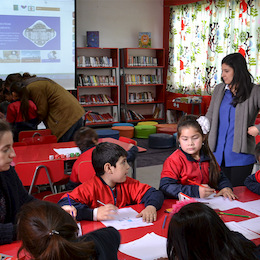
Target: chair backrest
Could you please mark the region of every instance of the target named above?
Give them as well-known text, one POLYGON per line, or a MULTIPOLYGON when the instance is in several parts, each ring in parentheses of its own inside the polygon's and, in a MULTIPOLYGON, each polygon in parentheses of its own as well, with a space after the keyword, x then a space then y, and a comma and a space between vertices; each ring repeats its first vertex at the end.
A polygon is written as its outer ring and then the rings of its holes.
POLYGON ((28 145, 46 144, 49 143, 57 143, 57 137, 54 135, 48 135, 44 136, 39 136, 24 138, 23 137, 22 142, 26 143, 28 145))
POLYGON ((255 141, 257 145, 260 141, 260 135, 258 135, 255 137, 255 141))
POLYGON ((119 137, 119 141, 121 141, 127 143, 131 143, 135 145, 137 145, 137 141, 133 140, 133 139, 121 136, 119 137))
POLYGON ((44 196, 42 200, 52 202, 57 204, 60 199, 64 194, 68 193, 68 191, 62 191, 64 192, 60 192, 55 194, 51 194, 44 196))
POLYGON ((13 147, 24 146, 28 145, 24 142, 14 142, 13 145, 13 147))
POLYGON ((91 161, 81 161, 78 167, 78 178, 81 183, 83 183, 89 180, 95 175, 95 171, 94 169, 91 161))
POLYGON ((49 129, 40 129, 36 130, 32 130, 24 131, 19 132, 19 134, 18 141, 21 142, 23 138, 33 137, 35 136, 39 136, 52 135, 51 130, 49 129))
POLYGON ((24 186, 30 186, 29 193, 31 193, 33 186, 38 185, 40 185, 49 184, 53 193, 56 193, 53 187, 53 183, 61 181, 64 177, 64 164, 63 160, 46 160, 46 161, 24 162, 20 162, 15 165, 15 169, 18 175, 24 186))

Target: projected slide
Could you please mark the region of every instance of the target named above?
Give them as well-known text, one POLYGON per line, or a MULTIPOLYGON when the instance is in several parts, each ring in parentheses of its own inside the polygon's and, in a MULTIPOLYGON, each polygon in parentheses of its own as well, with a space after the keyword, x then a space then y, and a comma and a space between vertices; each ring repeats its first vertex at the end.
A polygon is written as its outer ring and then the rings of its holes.
POLYGON ((8 74, 18 72, 22 73, 27 72, 40 76, 44 76, 52 79, 56 81, 66 88, 70 89, 74 88, 75 80, 75 17, 74 13, 75 7, 74 0, 37 0, 33 1, 25 0, 20 0, 18 5, 13 1, 5 1, 1 3, 0 16, 0 63, 1 67, 0 76, 3 80, 8 74))

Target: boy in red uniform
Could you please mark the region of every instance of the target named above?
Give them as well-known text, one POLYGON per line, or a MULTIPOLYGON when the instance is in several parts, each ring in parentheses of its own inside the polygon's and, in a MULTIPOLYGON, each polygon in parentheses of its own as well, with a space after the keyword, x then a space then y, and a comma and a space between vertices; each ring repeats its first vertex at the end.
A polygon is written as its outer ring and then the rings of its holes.
POLYGON ((67 195, 63 196, 59 202, 59 204, 65 210, 76 217, 77 220, 89 220, 100 221, 109 219, 113 219, 113 215, 116 214, 116 210, 119 208, 138 203, 145 203, 145 209, 140 212, 136 217, 142 217, 144 221, 149 222, 156 221, 157 215, 156 211, 161 208, 163 201, 163 193, 146 184, 143 184, 138 181, 127 176, 130 167, 126 161, 127 153, 123 148, 116 144, 110 143, 101 143, 93 150, 92 157, 92 163, 95 170, 96 174, 90 181, 82 184, 69 193, 70 202, 67 195))

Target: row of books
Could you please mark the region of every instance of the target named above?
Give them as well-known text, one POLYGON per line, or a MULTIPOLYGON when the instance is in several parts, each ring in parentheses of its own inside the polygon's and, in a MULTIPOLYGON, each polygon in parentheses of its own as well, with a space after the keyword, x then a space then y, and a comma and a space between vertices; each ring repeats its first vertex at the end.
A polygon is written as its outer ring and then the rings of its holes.
POLYGON ((154 97, 153 99, 152 94, 151 92, 146 92, 130 93, 129 91, 129 102, 133 102, 131 103, 138 102, 150 102, 154 101, 154 97))
POLYGON ((139 84, 160 84, 161 80, 161 76, 159 75, 151 75, 133 74, 126 74, 125 77, 125 83, 128 84, 134 84, 132 85, 139 84))
POLYGON ((104 94, 93 94, 89 95, 81 95, 79 98, 79 100, 80 104, 84 105, 85 104, 105 104, 114 103, 114 101, 108 95, 104 94))
POLYGON ((113 67, 113 65, 112 58, 106 57, 108 56, 92 57, 84 56, 82 55, 77 57, 77 67, 113 67))
POLYGON ((105 76, 87 75, 79 74, 78 77, 78 86, 94 86, 111 85, 116 85, 116 80, 114 76, 105 76))
POLYGON ((128 59, 128 66, 158 66, 158 61, 156 57, 144 56, 129 56, 128 59))
POLYGON ((139 113, 138 113, 135 111, 131 110, 127 110, 126 117, 127 115, 127 120, 140 120, 145 119, 143 115, 139 113))
POLYGON ((96 123, 97 122, 110 122, 114 121, 114 120, 111 114, 109 113, 105 113, 101 114, 96 112, 88 111, 87 113, 86 111, 85 118, 85 125, 90 124, 94 122, 96 123))

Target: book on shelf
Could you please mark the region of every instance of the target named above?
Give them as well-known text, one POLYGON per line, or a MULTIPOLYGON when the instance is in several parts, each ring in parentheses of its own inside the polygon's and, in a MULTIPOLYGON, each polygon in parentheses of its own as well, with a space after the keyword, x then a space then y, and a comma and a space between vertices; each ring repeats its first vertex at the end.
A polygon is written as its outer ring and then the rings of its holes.
POLYGON ((87 111, 85 115, 85 122, 86 126, 88 124, 95 123, 110 122, 114 121, 114 118, 109 113, 105 113, 101 114, 97 112, 89 111, 87 111))
POLYGON ((158 118, 162 118, 163 114, 163 105, 161 104, 156 104, 155 106, 154 104, 153 111, 153 118, 157 119, 158 118))
POLYGON ((116 83, 115 76, 104 76, 90 75, 78 74, 78 86, 100 86, 111 85, 115 85, 116 83))
POLYGON ((126 84, 130 84, 134 85, 141 84, 160 84, 160 82, 158 76, 159 75, 152 75, 134 74, 125 74, 125 80, 126 84))
POLYGON ((86 34, 87 40, 86 38, 87 47, 99 47, 99 31, 87 31, 86 34))
POLYGON ((151 48, 151 32, 139 32, 139 48, 151 48))
POLYGON ((89 56, 91 57, 81 55, 79 56, 77 56, 77 67, 113 67, 113 62, 112 58, 105 56, 95 56, 97 57, 89 56))
POLYGON ((114 102, 108 95, 104 94, 90 94, 88 95, 84 94, 86 95, 81 95, 79 96, 79 100, 80 104, 84 105, 97 104, 113 104, 114 102))
POLYGON ((129 55, 128 60, 128 66, 143 66, 141 67, 150 66, 158 66, 158 61, 156 57, 148 56, 133 56, 129 55))
POLYGON ((133 93, 129 92, 129 101, 130 103, 139 102, 150 102, 154 101, 154 97, 153 99, 152 94, 151 92, 143 92, 133 93))

